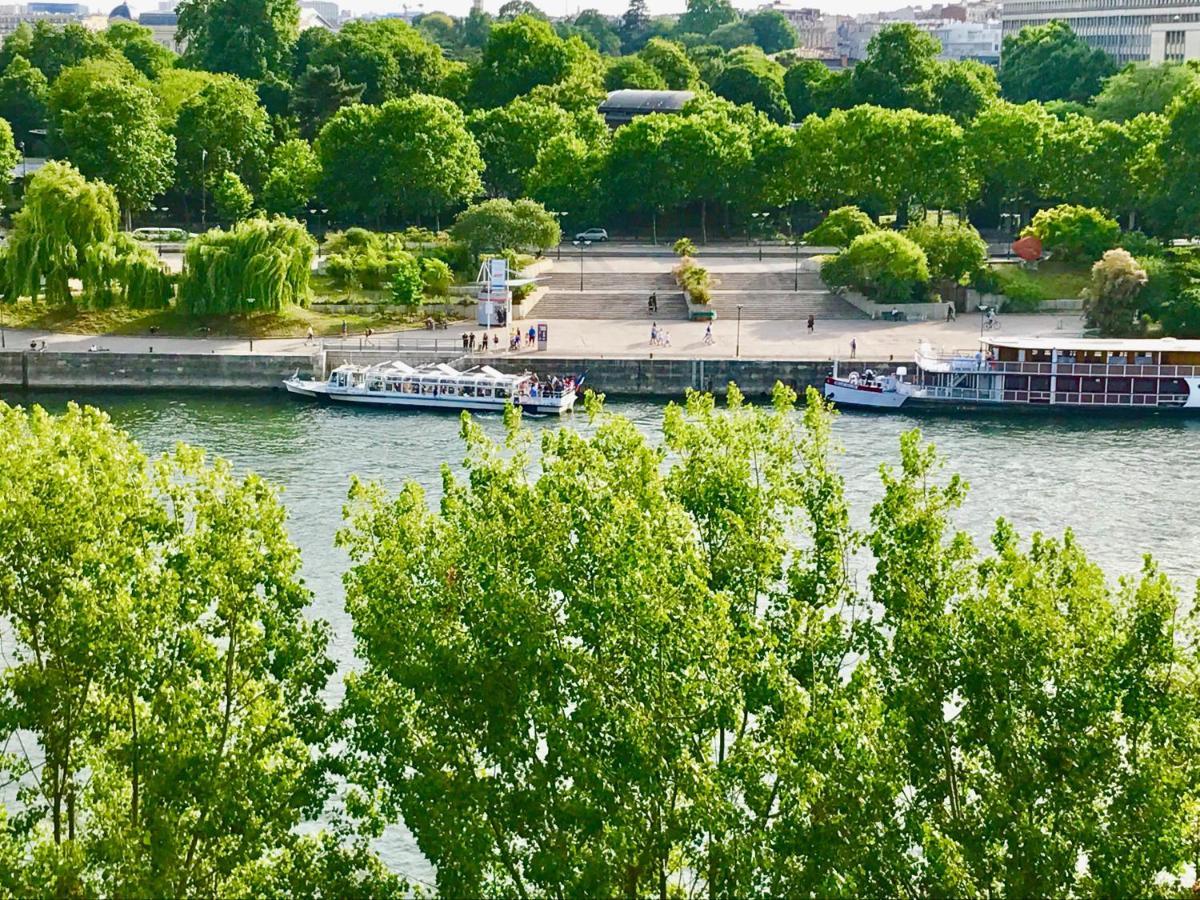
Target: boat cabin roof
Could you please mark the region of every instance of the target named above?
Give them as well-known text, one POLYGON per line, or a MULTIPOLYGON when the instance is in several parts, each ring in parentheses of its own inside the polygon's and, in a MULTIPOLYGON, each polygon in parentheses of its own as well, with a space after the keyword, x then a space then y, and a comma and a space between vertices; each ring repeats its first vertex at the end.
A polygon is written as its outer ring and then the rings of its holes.
POLYGON ((989 347, 1023 350, 1045 350, 1132 353, 1171 352, 1200 352, 1200 340, 1194 339, 1161 338, 1139 339, 1117 339, 1064 337, 1019 337, 1001 338, 985 337, 981 339, 983 344, 989 347))
POLYGON ((446 381, 451 380, 461 383, 502 384, 514 387, 532 379, 531 373, 516 375, 503 373, 488 365, 477 366, 466 370, 458 370, 445 363, 430 363, 415 368, 401 361, 390 361, 369 366, 356 365, 347 363, 333 369, 331 373, 356 373, 374 377, 414 379, 420 381, 446 381))

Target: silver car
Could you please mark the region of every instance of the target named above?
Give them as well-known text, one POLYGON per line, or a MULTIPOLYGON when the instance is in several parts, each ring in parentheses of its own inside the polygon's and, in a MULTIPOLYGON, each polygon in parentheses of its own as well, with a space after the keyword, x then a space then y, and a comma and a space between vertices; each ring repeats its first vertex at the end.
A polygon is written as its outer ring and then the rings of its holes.
POLYGON ((575 235, 575 241, 603 242, 607 242, 609 239, 606 229, 600 228, 591 228, 575 235))

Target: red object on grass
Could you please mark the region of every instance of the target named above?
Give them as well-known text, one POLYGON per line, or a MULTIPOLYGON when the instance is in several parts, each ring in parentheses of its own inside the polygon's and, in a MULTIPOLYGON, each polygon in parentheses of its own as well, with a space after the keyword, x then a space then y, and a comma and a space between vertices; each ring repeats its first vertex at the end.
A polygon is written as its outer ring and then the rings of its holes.
POLYGON ((1035 236, 1030 235, 1019 239, 1012 244, 1012 251, 1021 258, 1027 261, 1033 261, 1041 258, 1043 252, 1043 248, 1041 240, 1035 236))

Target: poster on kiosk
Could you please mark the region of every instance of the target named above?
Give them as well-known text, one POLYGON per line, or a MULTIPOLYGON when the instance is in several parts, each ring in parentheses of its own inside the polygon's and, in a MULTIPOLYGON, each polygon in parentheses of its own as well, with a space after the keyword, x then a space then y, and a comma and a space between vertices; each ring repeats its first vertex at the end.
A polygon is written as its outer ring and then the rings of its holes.
POLYGON ((480 285, 477 308, 477 324, 487 326, 500 326, 506 323, 510 311, 511 295, 507 260, 503 258, 494 258, 486 261, 481 269, 478 281, 480 285))

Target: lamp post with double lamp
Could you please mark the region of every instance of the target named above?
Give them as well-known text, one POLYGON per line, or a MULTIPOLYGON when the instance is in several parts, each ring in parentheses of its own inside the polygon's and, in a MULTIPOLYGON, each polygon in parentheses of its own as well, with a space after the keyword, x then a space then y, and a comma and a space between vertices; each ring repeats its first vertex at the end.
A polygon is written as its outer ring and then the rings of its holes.
POLYGON ((549 213, 558 219, 560 230, 560 239, 557 246, 556 254, 558 260, 561 260, 561 249, 563 241, 562 228, 562 219, 570 214, 565 211, 553 211, 549 213))
POLYGON ((307 209, 309 213, 322 227, 322 238, 317 238, 316 265, 318 273, 321 267, 321 256, 322 244, 325 228, 325 217, 328 212, 328 208, 320 208, 315 207, 307 209))
POLYGON ((766 225, 769 212, 756 212, 751 214, 752 220, 752 224, 756 238, 758 250, 758 260, 762 262, 762 227, 766 225))
POLYGON ((737 325, 735 347, 735 357, 740 357, 740 325, 742 316, 743 304, 737 304, 737 325))
POLYGON ((591 241, 585 240, 576 240, 572 243, 579 248, 580 270, 580 285, 579 289, 582 293, 584 289, 584 248, 590 246, 591 241))

